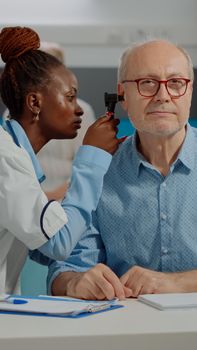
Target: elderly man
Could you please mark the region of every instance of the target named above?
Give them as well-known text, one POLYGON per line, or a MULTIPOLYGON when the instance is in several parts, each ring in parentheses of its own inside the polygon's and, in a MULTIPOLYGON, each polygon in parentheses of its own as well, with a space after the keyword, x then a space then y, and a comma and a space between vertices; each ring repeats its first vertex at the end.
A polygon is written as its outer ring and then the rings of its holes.
POLYGON ((164 40, 156 40, 144 43, 129 49, 122 56, 119 71, 118 93, 124 96, 123 106, 136 130, 136 134, 126 140, 114 157, 109 170, 105 178, 102 196, 93 218, 94 225, 86 232, 68 260, 62 263, 56 262, 51 263, 48 278, 49 288, 53 294, 92 299, 135 297, 145 293, 188 292, 197 291, 197 131, 188 125, 188 120, 192 95, 193 71, 191 60, 184 50, 164 40))

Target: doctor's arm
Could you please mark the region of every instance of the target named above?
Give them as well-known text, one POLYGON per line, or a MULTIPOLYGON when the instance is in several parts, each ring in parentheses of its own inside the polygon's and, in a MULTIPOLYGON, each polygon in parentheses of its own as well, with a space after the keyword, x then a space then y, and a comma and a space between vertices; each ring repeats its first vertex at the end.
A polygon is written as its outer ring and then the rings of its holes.
POLYGON ((17 146, 8 139, 12 149, 12 154, 6 150, 0 159, 1 177, 1 182, 0 199, 3 204, 1 208, 1 221, 0 225, 22 242, 31 250, 38 249, 45 255, 52 259, 59 260, 67 259, 73 249, 83 233, 90 225, 92 212, 96 209, 101 194, 103 183, 103 178, 110 164, 112 157, 110 153, 114 153, 118 147, 120 141, 116 139, 116 128, 117 122, 110 121, 108 117, 103 117, 92 125, 89 129, 84 139, 84 145, 80 147, 74 161, 72 178, 69 190, 61 205, 55 201, 49 201, 44 193, 41 189, 35 173, 33 165, 28 153, 24 149, 17 146))
POLYGON ((72 181, 68 192, 61 205, 55 201, 49 202, 46 196, 42 190, 36 176, 30 159, 26 152, 21 149, 21 155, 17 153, 11 158, 8 153, 0 159, 1 177, 3 177, 0 193, 1 211, 1 220, 0 225, 6 229, 27 246, 31 250, 40 249, 44 255, 56 260, 63 260, 67 258, 85 230, 89 227, 92 217, 92 211, 96 209, 101 194, 103 182, 103 178, 111 161, 111 155, 108 153, 98 148, 90 146, 82 146, 78 152, 73 165, 73 170, 72 181))
POLYGON ((61 204, 62 208, 66 214, 68 221, 50 241, 38 248, 42 253, 55 260, 62 260, 67 259, 73 249, 83 233, 90 225, 92 218, 92 212, 96 209, 102 190, 104 176, 108 169, 111 159, 111 155, 117 150, 118 146, 124 139, 117 140, 115 136, 117 131, 116 125, 120 122, 117 120, 110 120, 110 116, 105 116, 95 122, 87 131, 83 141, 83 145, 79 150, 75 158, 73 165, 73 172, 69 189, 61 204), (98 135, 98 129, 100 126, 100 132, 98 135))

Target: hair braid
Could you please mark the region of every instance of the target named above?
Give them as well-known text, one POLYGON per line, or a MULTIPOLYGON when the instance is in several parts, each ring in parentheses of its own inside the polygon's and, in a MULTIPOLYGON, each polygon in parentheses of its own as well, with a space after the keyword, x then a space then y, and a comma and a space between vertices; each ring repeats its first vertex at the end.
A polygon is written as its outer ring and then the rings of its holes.
POLYGON ((7 27, 2 30, 0 36, 0 52, 2 56, 2 60, 6 63, 10 60, 18 57, 27 51, 33 49, 35 50, 39 48, 40 44, 40 40, 38 35, 36 32, 29 28, 23 27, 25 28, 17 27, 7 27))
POLYGON ((47 86, 51 78, 50 75, 50 70, 63 64, 53 56, 38 49, 40 45, 40 40, 38 34, 32 29, 24 27, 8 27, 3 29, 0 34, 0 52, 3 60, 6 64, 0 80, 0 91, 3 102, 8 107, 11 117, 19 118, 23 111, 26 96, 32 89, 36 89, 39 91, 47 86))

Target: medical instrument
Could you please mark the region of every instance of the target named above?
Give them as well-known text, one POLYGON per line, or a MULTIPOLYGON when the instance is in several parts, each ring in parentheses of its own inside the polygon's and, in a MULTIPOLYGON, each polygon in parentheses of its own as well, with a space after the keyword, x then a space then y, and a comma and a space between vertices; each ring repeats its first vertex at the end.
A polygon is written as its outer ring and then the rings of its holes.
POLYGON ((105 92, 104 94, 104 98, 106 109, 107 107, 106 115, 111 115, 112 119, 114 117, 114 113, 116 104, 117 102, 125 100, 123 99, 125 98, 121 95, 119 95, 115 93, 109 93, 105 92))

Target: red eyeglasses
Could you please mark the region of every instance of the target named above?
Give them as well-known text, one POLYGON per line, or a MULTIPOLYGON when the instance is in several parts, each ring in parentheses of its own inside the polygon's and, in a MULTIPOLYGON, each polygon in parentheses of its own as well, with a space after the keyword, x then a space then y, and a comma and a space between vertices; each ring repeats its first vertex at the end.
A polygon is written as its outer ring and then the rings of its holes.
POLYGON ((149 78, 139 78, 141 79, 129 80, 123 80, 122 83, 127 83, 134 82, 137 84, 137 88, 140 95, 146 97, 151 97, 155 96, 158 92, 160 88, 160 84, 164 84, 169 95, 173 98, 178 98, 186 93, 188 85, 188 83, 192 80, 185 78, 173 78, 166 80, 160 80, 149 78))

